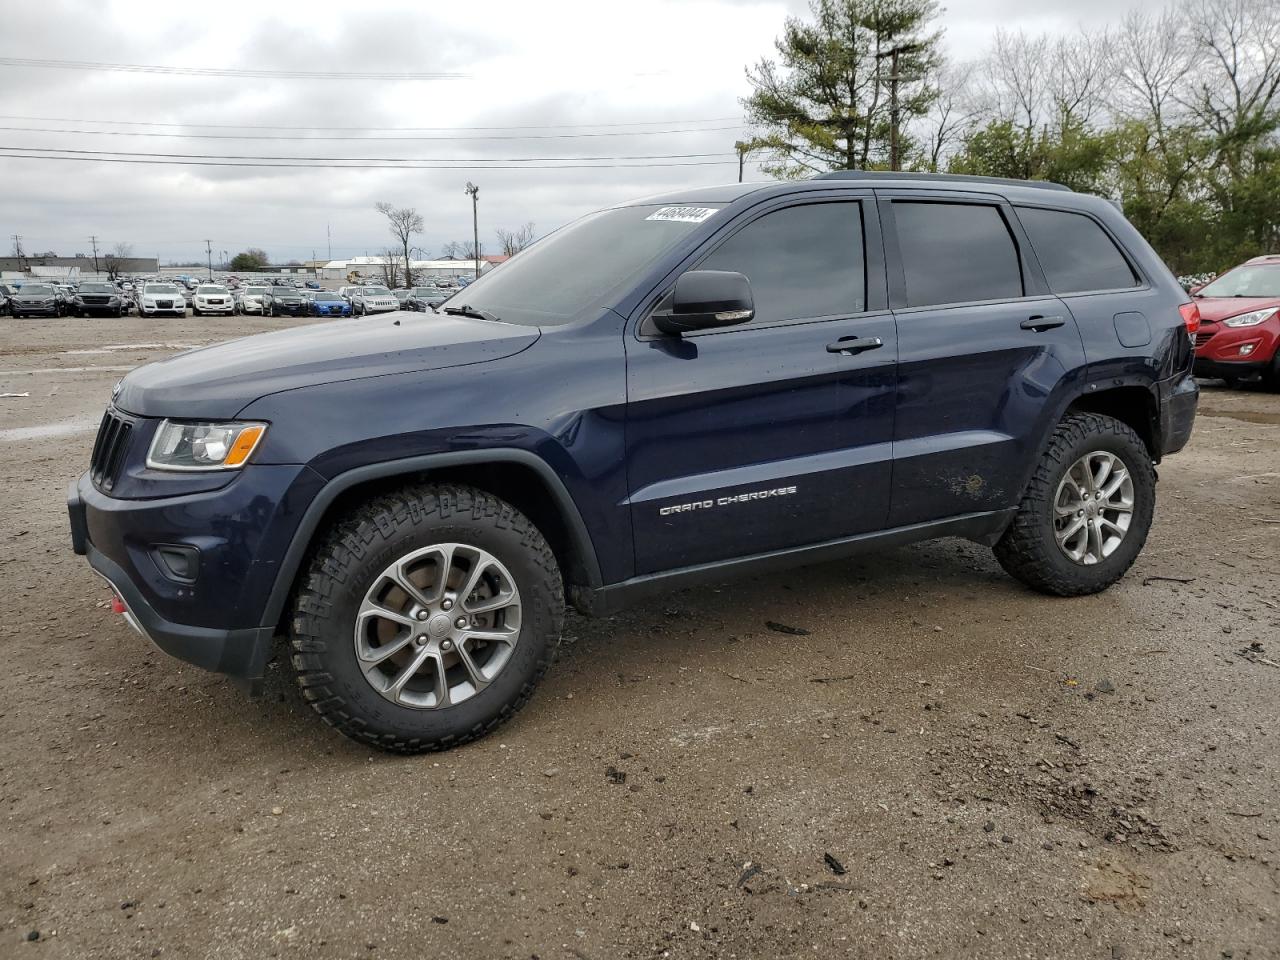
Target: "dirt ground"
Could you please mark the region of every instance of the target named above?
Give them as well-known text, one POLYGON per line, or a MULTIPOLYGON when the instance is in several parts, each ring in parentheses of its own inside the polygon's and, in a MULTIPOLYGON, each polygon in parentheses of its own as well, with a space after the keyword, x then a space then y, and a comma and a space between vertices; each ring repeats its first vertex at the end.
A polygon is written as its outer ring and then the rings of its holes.
POLYGON ((287 660, 272 662, 265 699, 250 702, 225 680, 159 654, 108 610, 106 588, 71 551, 63 502, 67 482, 83 470, 110 385, 130 367, 189 346, 292 322, 249 319, 0 321, 0 391, 31 396, 0 399, 0 594, 8 604, 0 642, 0 957, 119 958, 730 957, 1280 957, 1280 590, 1280 395, 1206 385, 1191 446, 1161 466, 1156 526, 1143 556, 1121 584, 1101 596, 1061 601, 1034 595, 1002 574, 988 550, 954 539, 682 594, 605 621, 570 617, 559 661, 529 708, 494 737, 450 753, 405 759, 374 754, 324 728, 294 690, 287 660))

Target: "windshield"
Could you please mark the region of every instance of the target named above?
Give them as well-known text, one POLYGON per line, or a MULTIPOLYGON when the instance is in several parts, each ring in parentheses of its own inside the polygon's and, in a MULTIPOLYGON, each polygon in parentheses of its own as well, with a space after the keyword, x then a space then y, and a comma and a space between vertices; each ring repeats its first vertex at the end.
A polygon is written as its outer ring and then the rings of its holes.
POLYGON ((584 217, 539 241, 455 294, 446 305, 486 311, 507 322, 541 326, 567 323, 614 288, 643 269, 718 211, 714 208, 646 205, 605 210, 584 217))
POLYGON ((267 287, 249 287, 244 290, 246 295, 260 295, 267 292, 267 287))
POLYGON ((197 293, 203 295, 211 295, 228 294, 227 288, 215 285, 202 285, 197 288, 197 293))
POLYGON ((113 294, 116 292, 114 287, 105 283, 85 283, 80 286, 79 291, 82 294, 113 294))
POLYGON ((325 292, 315 294, 314 298, 316 301, 329 302, 343 302, 343 298, 337 294, 325 292))
POLYGON ((290 287, 284 287, 278 286, 272 288, 272 296, 295 296, 296 292, 290 287))
POLYGON ((172 285, 154 284, 148 284, 144 286, 144 293, 151 294, 178 294, 177 287, 172 285))
POLYGON ((21 291, 23 294, 42 295, 52 295, 54 291, 52 286, 39 284, 26 284, 21 291))
POLYGON ((375 296, 391 296, 390 291, 384 287, 368 287, 364 289, 364 295, 375 296))
POLYGON ((1280 297, 1280 264, 1243 265, 1231 270, 1226 274, 1197 291, 1197 296, 1206 297, 1280 297))

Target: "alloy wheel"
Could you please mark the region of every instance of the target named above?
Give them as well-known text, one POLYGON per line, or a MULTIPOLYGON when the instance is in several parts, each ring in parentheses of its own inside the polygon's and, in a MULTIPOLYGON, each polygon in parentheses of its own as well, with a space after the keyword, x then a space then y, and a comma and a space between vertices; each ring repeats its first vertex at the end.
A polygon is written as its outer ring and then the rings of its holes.
POLYGON ((420 548, 390 564, 372 583, 356 615, 354 641, 357 660, 366 680, 382 697, 400 706, 417 709, 445 709, 474 697, 495 680, 509 662, 519 638, 521 622, 521 597, 512 575, 496 557, 477 547, 458 543, 442 543, 420 548))
POLYGON ((1133 481, 1127 466, 1117 455, 1106 451, 1093 451, 1082 456, 1067 470, 1059 484, 1054 500, 1053 521, 1055 540, 1060 550, 1073 562, 1084 565, 1097 564, 1111 556, 1124 540, 1132 520, 1135 502, 1133 481))

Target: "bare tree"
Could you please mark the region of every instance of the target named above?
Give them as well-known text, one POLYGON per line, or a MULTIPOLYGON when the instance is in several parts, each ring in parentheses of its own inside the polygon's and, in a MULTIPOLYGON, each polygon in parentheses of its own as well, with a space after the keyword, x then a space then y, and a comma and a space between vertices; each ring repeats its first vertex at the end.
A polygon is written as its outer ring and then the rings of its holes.
POLYGON ((1114 38, 1112 52, 1114 59, 1113 74, 1115 81, 1108 104, 1119 117, 1151 123, 1158 140, 1163 138, 1174 113, 1179 109, 1178 97, 1184 90, 1195 63, 1193 47, 1182 17, 1175 8, 1169 7, 1155 15, 1134 9, 1126 16, 1114 38))
POLYGON ((384 282, 389 289, 394 289, 399 285, 400 271, 400 265, 398 261, 399 253, 391 247, 381 253, 381 271, 384 282))
POLYGON ((987 113, 987 105, 976 88, 975 75, 978 65, 974 63, 953 64, 947 63, 941 67, 938 80, 938 95, 920 126, 919 139, 923 146, 926 169, 931 172, 937 172, 945 167, 945 160, 955 145, 974 129, 987 113))
POLYGON ((421 233, 424 227, 424 221, 414 208, 394 208, 390 203, 378 202, 374 208, 386 217, 392 234, 399 242, 402 250, 406 282, 412 286, 412 269, 410 255, 411 238, 417 233, 421 233))
POLYGON ((463 260, 477 260, 478 253, 472 240, 466 241, 452 241, 444 245, 442 249, 443 256, 448 259, 463 260))
POLYGON ((1216 134, 1224 148, 1221 156, 1233 177, 1239 174, 1245 142, 1276 122, 1280 95, 1280 6, 1273 0, 1187 0, 1183 7, 1192 44, 1204 55, 1195 78, 1194 93, 1186 104, 1200 121, 1216 134))
POLYGON ((124 241, 115 244, 109 252, 103 257, 103 263, 108 273, 109 278, 113 281, 118 277, 124 264, 132 255, 132 246, 124 241))
POLYGON ((535 226, 533 222, 528 222, 514 230, 507 230, 499 227, 496 232, 499 242, 502 254, 509 257, 513 256, 533 243, 535 236, 535 226))
POLYGON ((1077 125, 1088 125, 1104 109, 1113 71, 1112 38, 1106 29, 1096 32, 1081 31, 1075 35, 1059 37, 1052 46, 1049 63, 1047 93, 1054 112, 1053 119, 1061 129, 1077 125))

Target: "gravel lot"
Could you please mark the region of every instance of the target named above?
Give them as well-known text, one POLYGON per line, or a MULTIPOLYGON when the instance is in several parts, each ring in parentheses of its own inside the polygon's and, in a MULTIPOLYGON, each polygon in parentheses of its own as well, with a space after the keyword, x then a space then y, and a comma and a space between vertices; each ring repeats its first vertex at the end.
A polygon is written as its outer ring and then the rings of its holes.
POLYGON ((525 957, 1257 957, 1280 957, 1280 590, 1280 395, 1206 385, 1192 445, 1162 465, 1156 525, 1145 553, 1123 583, 1100 597, 1058 601, 1030 593, 1002 574, 986 549, 951 540, 682 594, 606 621, 570 617, 559 662, 529 708, 496 736, 449 754, 405 759, 372 754, 324 728, 294 690, 286 661, 272 663, 265 699, 251 703, 226 681, 158 654, 108 610, 106 588, 70 550, 63 499, 66 482, 83 470, 109 386, 130 367, 189 346, 296 322, 256 318, 151 320, 0 321, 0 391, 31 395, 0 399, 0 592, 11 605, 0 631, 0 957, 525 957))

